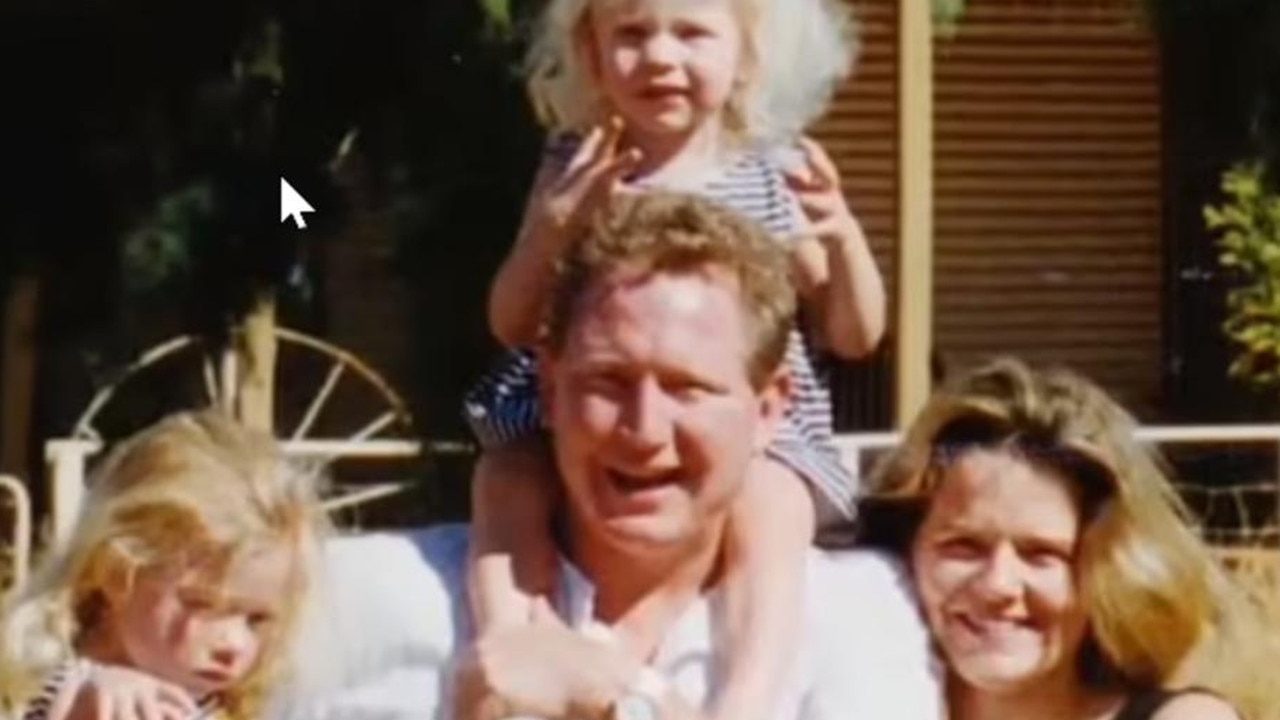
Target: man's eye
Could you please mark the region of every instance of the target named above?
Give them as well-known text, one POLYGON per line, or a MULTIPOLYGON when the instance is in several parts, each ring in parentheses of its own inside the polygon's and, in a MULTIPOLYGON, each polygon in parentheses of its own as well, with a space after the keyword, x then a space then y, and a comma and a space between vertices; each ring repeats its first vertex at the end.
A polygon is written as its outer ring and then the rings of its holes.
POLYGON ((979 557, 984 551, 982 544, 976 540, 971 538, 958 537, 948 539, 939 544, 939 548, 942 554, 953 557, 968 558, 979 557))
POLYGON ((605 372, 590 375, 585 379, 587 387, 594 390, 599 390, 616 391, 622 389, 626 383, 626 378, 617 373, 605 372))
POLYGON ((667 391, 677 397, 688 399, 700 398, 709 392, 709 388, 705 385, 701 383, 693 381, 680 381, 668 384, 667 391))
POLYGON ((637 42, 643 40, 647 34, 647 30, 643 25, 637 24, 623 24, 614 28, 614 36, 618 39, 625 42, 637 42))

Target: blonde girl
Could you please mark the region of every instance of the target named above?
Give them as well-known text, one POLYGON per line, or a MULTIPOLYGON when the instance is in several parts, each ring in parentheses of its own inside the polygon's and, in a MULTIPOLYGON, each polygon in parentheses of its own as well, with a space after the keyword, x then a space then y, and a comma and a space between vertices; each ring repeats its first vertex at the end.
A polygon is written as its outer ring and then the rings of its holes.
POLYGON ((252 433, 213 411, 173 415, 124 443, 107 458, 92 480, 82 514, 69 541, 50 556, 28 587, 17 594, 0 621, 0 701, 6 716, 28 720, 163 720, 215 715, 227 718, 254 718, 285 657, 295 621, 310 583, 314 551, 323 522, 313 495, 313 474, 287 464, 271 438, 252 433))
POLYGON ((1276 657, 1272 631, 1263 626, 1259 609, 1221 569, 1195 531, 1156 454, 1135 442, 1135 421, 1094 384, 1067 370, 1036 371, 1015 360, 1002 360, 968 374, 934 396, 876 476, 877 500, 864 510, 868 526, 894 530, 881 536, 910 563, 920 603, 947 668, 951 719, 1051 718, 1059 720, 1273 720, 1279 710, 1273 677, 1276 657))
POLYGON ((814 366, 820 349, 855 358, 872 351, 884 330, 884 287, 861 229, 844 199, 835 165, 817 144, 800 136, 805 126, 821 113, 852 62, 851 20, 840 0, 551 0, 541 16, 528 60, 529 92, 551 134, 517 240, 492 285, 489 309, 491 330, 516 352, 467 398, 466 414, 485 448, 474 481, 475 560, 472 569, 472 598, 481 631, 496 624, 524 621, 530 596, 549 593, 556 575, 551 528, 556 507, 556 472, 543 443, 533 354, 555 261, 605 199, 616 193, 658 188, 701 193, 761 223, 793 251, 795 281, 803 299, 802 333, 794 333, 787 356, 792 407, 775 443, 754 464, 741 501, 734 511, 727 547, 728 687, 716 707, 717 716, 737 720, 768 716, 794 654, 802 554, 818 532, 846 527, 854 515, 855 483, 832 447, 830 391, 814 366))

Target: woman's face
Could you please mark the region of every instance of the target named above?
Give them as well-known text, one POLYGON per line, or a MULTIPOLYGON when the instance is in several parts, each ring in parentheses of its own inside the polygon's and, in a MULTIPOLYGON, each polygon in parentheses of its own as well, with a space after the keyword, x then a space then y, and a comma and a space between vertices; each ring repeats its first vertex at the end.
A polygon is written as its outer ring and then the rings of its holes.
POLYGON ((1087 618, 1075 579, 1074 562, 1081 530, 1080 512, 1069 481, 1059 473, 1002 451, 973 450, 958 458, 944 473, 912 549, 912 561, 917 587, 927 620, 952 672, 967 685, 983 691, 1004 693, 1034 690, 1040 683, 1075 673, 1075 661, 1086 632, 1087 618))

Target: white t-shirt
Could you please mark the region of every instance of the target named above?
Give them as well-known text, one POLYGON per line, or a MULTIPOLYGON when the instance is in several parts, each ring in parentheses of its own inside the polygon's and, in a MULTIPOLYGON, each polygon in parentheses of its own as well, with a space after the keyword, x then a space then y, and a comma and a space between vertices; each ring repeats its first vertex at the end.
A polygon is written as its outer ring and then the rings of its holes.
MULTIPOLYGON (((314 613, 304 625, 293 683, 279 692, 270 717, 291 720, 449 720, 449 676, 454 653, 464 647, 471 634, 465 597, 467 532, 464 526, 444 526, 406 534, 373 534, 334 539, 326 549, 322 587, 314 613)), ((774 716, 779 720, 939 720, 942 715, 941 686, 933 671, 927 635, 911 599, 905 576, 885 556, 867 551, 813 551, 809 553, 804 626, 799 655, 774 716)), ((705 706, 717 684, 717 638, 723 636, 712 607, 719 593, 713 592, 692 603, 661 644, 653 664, 691 704, 705 706)), ((592 621, 592 583, 565 562, 558 610, 570 625, 579 628, 592 621)))

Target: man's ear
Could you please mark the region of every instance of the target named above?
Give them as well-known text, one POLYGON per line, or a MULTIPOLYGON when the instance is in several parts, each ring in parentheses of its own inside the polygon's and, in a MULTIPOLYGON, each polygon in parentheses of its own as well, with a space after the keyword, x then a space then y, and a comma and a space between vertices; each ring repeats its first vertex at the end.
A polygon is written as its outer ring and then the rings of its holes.
POLYGON ((551 418, 554 416, 555 390, 554 378, 557 358, 544 344, 539 344, 535 350, 538 389, 543 427, 549 427, 551 418))
POLYGON ((763 452, 771 443, 791 401, 792 391, 791 377, 785 365, 773 372, 756 395, 759 421, 755 430, 754 449, 758 452, 763 452))

